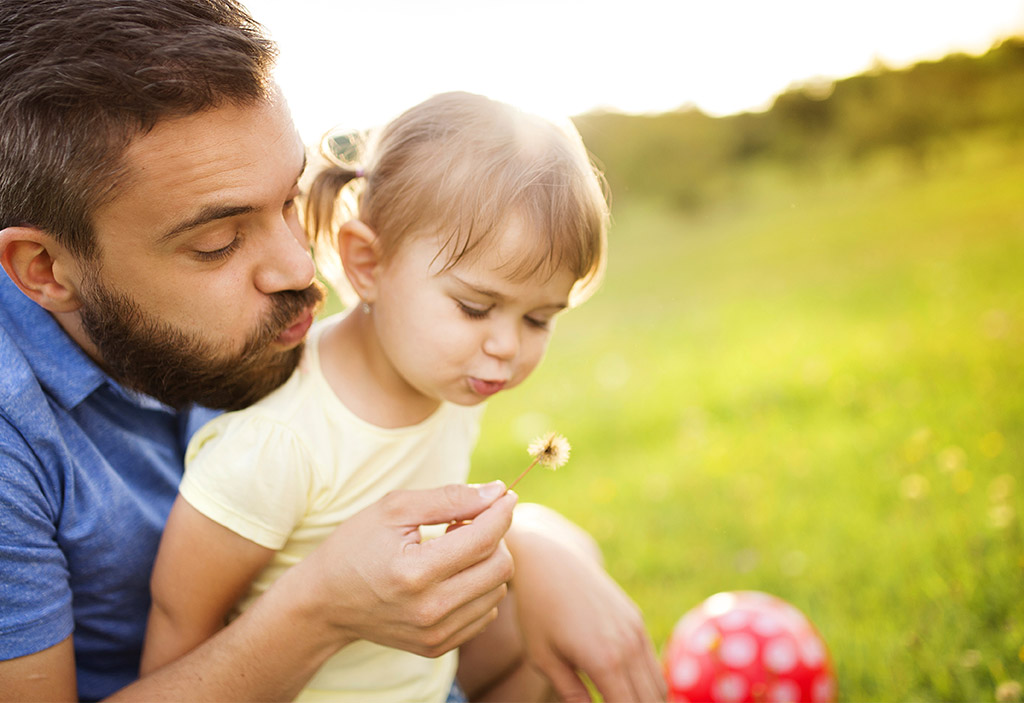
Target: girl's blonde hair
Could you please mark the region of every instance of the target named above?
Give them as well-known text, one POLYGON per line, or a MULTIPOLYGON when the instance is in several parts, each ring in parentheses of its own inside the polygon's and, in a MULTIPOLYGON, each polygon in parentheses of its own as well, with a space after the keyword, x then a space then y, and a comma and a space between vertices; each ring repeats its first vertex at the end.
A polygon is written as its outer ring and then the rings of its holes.
POLYGON ((438 256, 445 271, 487 244, 514 220, 539 240, 531 256, 503 264, 510 277, 522 280, 539 273, 550 275, 567 268, 577 279, 569 300, 574 305, 586 299, 599 284, 605 264, 608 211, 602 175, 593 167, 577 131, 570 123, 560 125, 479 95, 457 92, 437 95, 404 112, 364 145, 350 135, 325 138, 323 153, 330 163, 314 177, 306 203, 305 221, 322 270, 337 270, 337 233, 339 224, 354 215, 377 233, 382 260, 387 261, 407 238, 435 234, 442 241, 438 256), (366 150, 361 164, 358 152, 366 150))

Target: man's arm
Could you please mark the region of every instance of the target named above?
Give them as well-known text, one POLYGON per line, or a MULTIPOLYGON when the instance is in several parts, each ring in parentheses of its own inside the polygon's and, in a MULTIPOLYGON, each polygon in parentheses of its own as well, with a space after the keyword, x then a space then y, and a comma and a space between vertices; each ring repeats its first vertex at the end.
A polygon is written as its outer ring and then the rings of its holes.
MULTIPOLYGON (((427 491, 394 492, 341 526, 307 558, 284 574, 250 609, 196 649, 113 695, 111 700, 280 700, 294 697, 322 663, 342 646, 356 639, 366 639, 427 656, 438 656, 479 633, 496 615, 496 605, 505 595, 513 564, 502 540, 511 522, 514 493, 494 500, 505 490, 499 483, 481 487, 449 486, 427 491), (420 544, 418 526, 472 518, 471 525, 420 544)), ((73 657, 65 656, 53 661, 42 661, 27 673, 45 676, 52 683, 38 686, 39 699, 74 701, 74 690, 57 684, 69 677, 74 680, 73 657)), ((0 681, 27 682, 23 661, 0 662, 0 681)), ((0 700, 23 699, 3 685, 0 700)))
POLYGON ((0 700, 23 701, 77 700, 77 684, 72 638, 71 607, 72 595, 67 580, 67 566, 64 554, 59 550, 54 522, 59 516, 47 491, 53 484, 39 467, 36 455, 6 415, 0 412, 0 573, 3 584, 0 599, 0 700))

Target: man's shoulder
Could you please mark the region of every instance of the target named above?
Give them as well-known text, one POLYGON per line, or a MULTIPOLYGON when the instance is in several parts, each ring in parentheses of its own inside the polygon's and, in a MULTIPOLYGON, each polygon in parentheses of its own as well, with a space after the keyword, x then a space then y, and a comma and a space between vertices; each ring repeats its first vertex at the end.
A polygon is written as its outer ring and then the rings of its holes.
POLYGON ((18 344, 7 328, 0 327, 0 368, 4 369, 0 377, 0 417, 4 417, 13 423, 33 406, 45 402, 45 396, 36 373, 18 344))
POLYGON ((50 313, 23 295, 4 274, 0 273, 0 368, 4 369, 0 377, 0 408, 11 412, 15 409, 45 403, 49 399, 68 409, 74 407, 105 382, 105 374, 67 334, 50 313))
POLYGON ((40 473, 56 476, 64 463, 54 458, 66 455, 64 431, 69 408, 73 407, 77 397, 88 393, 97 381, 82 374, 79 360, 70 358, 64 350, 70 343, 63 339, 51 339, 50 349, 40 350, 53 330, 37 328, 38 338, 25 333, 31 322, 23 318, 12 324, 12 317, 18 310, 0 306, 0 368, 0 437, 5 475, 15 470, 14 466, 23 466, 32 476, 40 473))
POLYGON ((52 481, 45 479, 47 463, 40 460, 40 452, 46 454, 45 447, 59 444, 59 429, 50 401, 33 368, 18 345, 6 329, 0 329, 0 368, 4 369, 0 377, 0 471, 4 478, 2 490, 10 489, 14 481, 22 481, 49 486, 52 481))

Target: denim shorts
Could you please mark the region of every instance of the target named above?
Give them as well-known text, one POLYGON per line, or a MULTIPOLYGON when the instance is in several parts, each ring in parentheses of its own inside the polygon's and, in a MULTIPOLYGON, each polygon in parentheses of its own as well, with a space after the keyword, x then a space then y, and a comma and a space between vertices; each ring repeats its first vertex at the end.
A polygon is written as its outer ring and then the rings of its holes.
POLYGON ((453 679, 452 686, 447 699, 447 703, 469 703, 465 693, 459 684, 458 681, 453 679))

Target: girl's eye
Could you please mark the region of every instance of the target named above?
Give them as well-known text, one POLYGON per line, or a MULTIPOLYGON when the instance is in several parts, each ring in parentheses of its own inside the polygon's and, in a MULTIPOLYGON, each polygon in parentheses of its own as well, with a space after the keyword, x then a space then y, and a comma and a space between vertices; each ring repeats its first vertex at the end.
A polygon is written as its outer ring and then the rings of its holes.
POLYGON ((466 316, 472 319, 480 319, 485 318, 490 311, 492 306, 482 309, 471 306, 461 301, 456 301, 459 308, 466 316))
POLYGON ((236 236, 227 246, 211 251, 205 251, 195 250, 193 253, 195 257, 201 261, 208 262, 219 261, 231 255, 240 244, 240 238, 236 236))
POLYGON ((526 317, 525 319, 527 323, 535 328, 542 330, 547 330, 550 328, 551 322, 550 320, 542 320, 530 317, 526 317))

